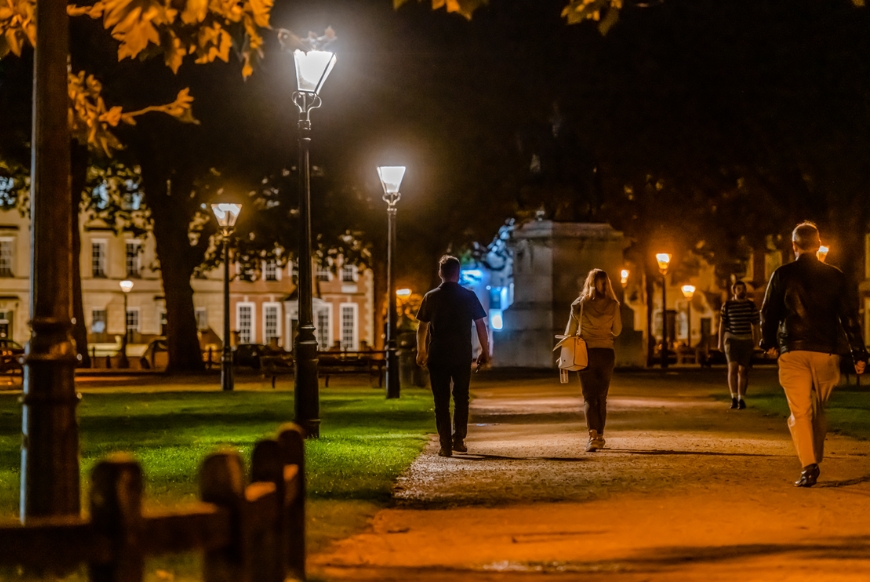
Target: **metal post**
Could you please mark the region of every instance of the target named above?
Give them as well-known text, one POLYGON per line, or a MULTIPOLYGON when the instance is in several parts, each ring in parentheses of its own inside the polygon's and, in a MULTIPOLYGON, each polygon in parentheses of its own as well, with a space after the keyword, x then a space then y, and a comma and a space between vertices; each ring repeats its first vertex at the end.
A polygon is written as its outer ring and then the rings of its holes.
POLYGON ((692 321, 691 316, 691 297, 687 301, 687 343, 689 348, 693 347, 692 346, 691 341, 691 325, 692 321))
POLYGON ((387 287, 389 295, 388 301, 387 350, 386 395, 387 399, 400 398, 400 383, 397 347, 397 303, 394 270, 396 243, 396 220, 397 210, 394 202, 388 206, 388 222, 387 287))
POLYGON ((74 369, 77 361, 72 331, 73 248, 71 215, 74 211, 70 187, 70 137, 68 123, 68 20, 65 2, 38 2, 35 9, 38 26, 34 60, 34 106, 32 147, 31 244, 32 248, 30 302, 32 336, 27 345, 24 365, 20 513, 22 523, 37 517, 80 514, 79 449, 76 407, 79 397, 75 389, 74 369))
POLYGON ((662 316, 663 320, 662 324, 662 337, 661 360, 661 367, 664 369, 668 368, 668 345, 667 322, 666 284, 667 286, 666 272, 662 272, 662 316))
POLYGON ((300 246, 298 262, 298 332, 294 339, 295 369, 295 423, 303 428, 308 438, 318 438, 320 421, 319 416, 319 400, 317 344, 313 322, 313 292, 311 248, 310 174, 309 157, 311 124, 309 114, 311 109, 319 107, 321 102, 319 96, 313 93, 297 92, 293 96, 300 113, 298 125, 300 205, 299 209, 300 229, 300 246))
MULTIPOLYGON (((229 231, 225 231, 223 236, 224 256, 223 309, 223 343, 221 359, 221 387, 222 391, 234 391, 233 363, 230 324, 230 293, 229 289, 230 273, 229 231)), ((211 361, 211 354, 208 359, 211 361)))
POLYGON ((128 302, 128 293, 123 292, 124 304, 123 324, 124 328, 118 367, 121 369, 125 369, 129 368, 129 360, 127 354, 127 350, 129 330, 127 324, 128 302))

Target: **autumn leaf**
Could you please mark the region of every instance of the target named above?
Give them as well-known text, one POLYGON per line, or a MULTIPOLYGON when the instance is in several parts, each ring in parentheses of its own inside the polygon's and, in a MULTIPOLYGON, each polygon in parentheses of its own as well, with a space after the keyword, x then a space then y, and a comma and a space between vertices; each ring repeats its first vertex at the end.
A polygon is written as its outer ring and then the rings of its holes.
POLYGON ((35 23, 35 5, 34 0, 0 0, 0 59, 11 53, 20 56, 23 48, 28 43, 32 45, 35 41, 36 28, 35 23))
MULTIPOLYGON (((448 13, 458 13, 470 20, 474 11, 483 6, 487 5, 489 0, 432 0, 432 9, 435 10, 445 8, 448 13)), ((393 0, 394 9, 397 9, 406 3, 409 0, 393 0)))
POLYGON ((184 11, 182 12, 181 17, 182 22, 186 24, 192 24, 202 22, 205 18, 208 12, 208 0, 187 0, 184 11))

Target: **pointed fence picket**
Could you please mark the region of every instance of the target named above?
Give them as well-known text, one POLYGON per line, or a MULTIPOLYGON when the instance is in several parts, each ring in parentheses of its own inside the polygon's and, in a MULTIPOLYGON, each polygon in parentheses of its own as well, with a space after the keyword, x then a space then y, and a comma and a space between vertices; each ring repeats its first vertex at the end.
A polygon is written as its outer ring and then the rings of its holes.
POLYGON ((98 463, 91 474, 90 518, 50 518, 29 520, 25 526, 15 522, 0 523, 0 565, 23 567, 27 572, 67 572, 84 563, 88 564, 88 579, 92 582, 141 582, 144 578, 145 558, 194 551, 204 552, 202 579, 206 582, 282 582, 290 577, 305 581, 305 491, 304 434, 299 426, 288 424, 281 427, 277 438, 258 442, 253 451, 249 485, 240 455, 234 451, 216 452, 205 458, 199 472, 200 502, 166 511, 142 511, 143 476, 141 466, 125 453, 115 454, 98 463))

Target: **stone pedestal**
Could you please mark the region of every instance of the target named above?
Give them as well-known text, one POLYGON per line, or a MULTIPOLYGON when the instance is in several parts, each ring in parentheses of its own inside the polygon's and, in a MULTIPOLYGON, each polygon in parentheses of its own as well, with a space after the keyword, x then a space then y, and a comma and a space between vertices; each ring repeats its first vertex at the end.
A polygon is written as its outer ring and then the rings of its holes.
MULTIPOLYGON (((570 305, 578 297, 588 272, 594 268, 604 269, 611 277, 617 296, 621 295, 619 276, 623 263, 623 251, 629 244, 621 232, 614 230, 610 225, 593 223, 561 223, 544 220, 527 223, 516 228, 509 243, 513 256, 514 302, 503 314, 504 326, 496 339, 493 365, 497 367, 518 367, 555 368, 556 355, 552 350, 556 343, 555 336, 564 332, 570 313, 570 305)), ((623 312, 626 339, 633 338, 633 316, 623 312)), ((625 353, 623 358, 617 350, 617 362, 636 359, 625 353)), ((641 343, 629 340, 629 344, 639 343, 638 349, 642 350, 641 343)))

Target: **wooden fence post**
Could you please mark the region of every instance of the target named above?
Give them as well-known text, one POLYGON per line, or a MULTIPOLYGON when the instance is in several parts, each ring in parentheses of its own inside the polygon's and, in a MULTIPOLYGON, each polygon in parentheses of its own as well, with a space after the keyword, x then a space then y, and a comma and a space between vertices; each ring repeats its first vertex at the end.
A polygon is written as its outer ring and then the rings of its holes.
POLYGON ((245 475, 242 461, 238 453, 229 451, 211 454, 203 462, 199 475, 201 497, 202 501, 215 504, 230 511, 232 539, 230 545, 223 549, 206 552, 203 567, 203 578, 205 582, 251 582, 249 554, 246 550, 247 526, 244 519, 245 499, 245 475))
POLYGON ((99 463, 93 470, 90 498, 91 521, 95 531, 110 540, 112 545, 112 559, 107 563, 89 563, 89 578, 91 582, 141 582, 144 577, 144 560, 141 548, 142 517, 141 506, 143 483, 141 467, 129 455, 118 453, 99 463))
POLYGON ((286 423, 279 428, 278 441, 282 450, 284 463, 297 465, 299 469, 299 491, 288 508, 286 545, 284 551, 286 562, 287 570, 301 580, 306 580, 306 546, 305 542, 306 522, 305 516, 306 486, 305 459, 304 451, 305 433, 301 427, 292 423, 286 423))
POLYGON ((255 576, 258 581, 269 582, 283 582, 285 578, 285 561, 283 553, 286 546, 285 540, 289 529, 289 517, 286 499, 287 492, 284 476, 284 462, 282 450, 277 440, 262 440, 256 444, 252 456, 252 482, 265 482, 274 484, 276 491, 275 519, 272 527, 264 531, 262 538, 254 543, 252 559, 256 572, 255 576))

